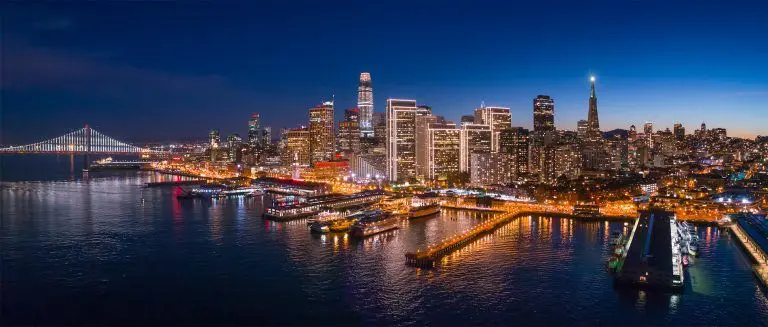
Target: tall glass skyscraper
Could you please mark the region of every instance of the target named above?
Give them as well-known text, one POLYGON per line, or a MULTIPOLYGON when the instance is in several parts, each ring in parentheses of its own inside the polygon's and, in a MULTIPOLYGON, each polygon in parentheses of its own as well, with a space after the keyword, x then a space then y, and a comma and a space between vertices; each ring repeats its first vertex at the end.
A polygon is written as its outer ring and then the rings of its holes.
POLYGON ((366 72, 361 72, 358 89, 358 102, 357 106, 359 110, 359 123, 361 136, 366 137, 370 137, 374 136, 374 128, 372 120, 374 110, 372 86, 370 73, 366 72))
POLYGON ((555 130, 554 119, 554 100, 550 96, 544 95, 538 95, 533 101, 533 116, 534 132, 539 133, 543 133, 553 131, 555 130))
POLYGON ((261 136, 260 117, 259 113, 253 113, 250 117, 248 123, 248 142, 250 146, 255 148, 261 144, 260 140, 261 136))

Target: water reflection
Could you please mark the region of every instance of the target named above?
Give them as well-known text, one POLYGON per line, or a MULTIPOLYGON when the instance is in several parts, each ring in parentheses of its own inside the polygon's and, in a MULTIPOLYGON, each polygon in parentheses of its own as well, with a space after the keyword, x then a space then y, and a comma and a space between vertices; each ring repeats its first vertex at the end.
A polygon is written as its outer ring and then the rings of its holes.
POLYGON ((618 221, 585 221, 535 216, 517 218, 446 257, 439 269, 419 270, 405 265, 403 254, 464 231, 488 219, 492 214, 447 210, 433 217, 403 221, 400 229, 358 240, 344 234, 312 235, 305 220, 278 222, 261 219, 265 198, 235 198, 213 201, 178 201, 179 188, 143 188, 144 183, 168 178, 152 174, 120 175, 91 175, 88 181, 9 183, 2 184, 3 261, 6 271, 2 290, 9 319, 15 324, 94 323, 162 324, 171 318, 187 323, 215 322, 237 324, 256 321, 272 324, 314 324, 327 322, 404 325, 464 325, 517 323, 527 325, 566 325, 576 321, 592 324, 738 324, 754 324, 768 318, 768 302, 752 276, 749 264, 733 241, 714 227, 698 226, 701 255, 688 270, 686 290, 680 295, 614 288, 611 277, 603 268, 611 250, 608 243, 614 230, 628 233, 629 227, 618 221), (32 315, 32 308, 47 308, 45 317, 32 315), (103 314, 87 309, 94 307, 111 308, 103 314), (298 314, 296 308, 311 308, 298 314))

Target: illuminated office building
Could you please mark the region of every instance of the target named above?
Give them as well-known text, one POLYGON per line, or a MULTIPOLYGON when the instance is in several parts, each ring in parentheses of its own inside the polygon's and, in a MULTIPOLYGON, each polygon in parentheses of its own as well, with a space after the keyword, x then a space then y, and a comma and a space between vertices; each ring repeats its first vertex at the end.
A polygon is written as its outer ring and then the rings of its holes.
POLYGON ((258 147, 261 143, 261 136, 260 115, 257 113, 253 113, 250 117, 248 123, 248 144, 253 148, 258 147))
POLYGON ((416 177, 416 142, 415 137, 417 109, 416 100, 388 99, 386 110, 386 144, 387 166, 387 176, 390 181, 404 180, 416 177))
POLYGON ((362 72, 360 75, 358 90, 357 107, 359 110, 359 126, 362 137, 374 137, 374 126, 373 121, 374 105, 372 83, 370 73, 366 72, 362 72))
POLYGON ((310 164, 317 162, 332 160, 334 153, 334 104, 332 100, 324 103, 309 110, 309 129, 311 138, 310 149, 310 164))
POLYGON ((288 165, 297 164, 301 166, 306 166, 310 165, 310 152, 311 134, 310 130, 304 127, 288 130, 286 134, 285 151, 281 155, 281 160, 284 165, 288 165))
POLYGON ((513 128, 502 131, 500 137, 500 153, 505 153, 509 155, 508 163, 512 166, 510 168, 511 170, 512 178, 516 179, 520 176, 528 173, 529 158, 530 134, 528 130, 520 127, 513 127, 513 128))
POLYGON ((534 132, 541 134, 555 131, 554 118, 554 101, 550 96, 544 95, 538 95, 533 101, 533 116, 534 132))
POLYGON ((475 109, 474 114, 476 124, 480 124, 489 125, 491 132, 491 152, 499 152, 499 138, 502 131, 511 127, 511 116, 510 109, 505 107, 488 107, 483 105, 479 108, 475 109))
POLYGON ((497 153, 472 153, 470 156, 470 182, 472 186, 479 187, 490 185, 504 185, 509 184, 512 180, 512 174, 510 162, 511 156, 506 153, 501 152, 497 153))
POLYGON ((485 124, 474 124, 466 123, 461 126, 460 133, 460 164, 459 162, 460 171, 469 172, 471 163, 471 154, 476 153, 491 153, 492 131, 490 126, 485 124))
MULTIPOLYGON (((423 161, 417 164, 419 170, 419 175, 429 179, 444 179, 451 175, 459 172, 460 138, 460 130, 456 128, 456 124, 450 122, 438 121, 434 121, 426 124, 426 129, 423 133, 419 133, 417 140, 419 152, 423 152, 419 158, 423 161)), ((418 122, 424 119, 417 117, 418 122)))

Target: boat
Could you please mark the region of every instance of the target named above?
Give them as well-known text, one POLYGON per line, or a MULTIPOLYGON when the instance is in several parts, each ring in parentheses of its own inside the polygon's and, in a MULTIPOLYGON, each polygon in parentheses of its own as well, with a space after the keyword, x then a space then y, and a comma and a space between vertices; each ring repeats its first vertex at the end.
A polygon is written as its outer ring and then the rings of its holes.
POLYGON ((410 219, 423 217, 433 215, 439 213, 441 210, 441 205, 438 203, 429 203, 411 207, 408 214, 410 219))
POLYGON ((600 208, 598 204, 592 203, 578 203, 574 205, 572 213, 574 217, 587 218, 595 218, 600 217, 600 208))
POLYGON ((311 232, 316 233, 320 233, 322 234, 330 232, 330 229, 327 222, 321 221, 315 221, 309 227, 311 232))
POLYGON ((403 215, 394 214, 378 210, 374 210, 372 211, 366 211, 359 214, 361 218, 353 224, 350 230, 351 235, 360 238, 392 230, 399 228, 399 222, 403 215))

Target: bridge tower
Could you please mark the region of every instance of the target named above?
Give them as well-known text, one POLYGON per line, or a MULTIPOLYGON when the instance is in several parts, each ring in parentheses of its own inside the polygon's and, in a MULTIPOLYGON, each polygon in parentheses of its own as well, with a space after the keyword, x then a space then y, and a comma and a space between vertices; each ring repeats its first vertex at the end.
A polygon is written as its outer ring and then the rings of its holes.
POLYGON ((90 163, 89 158, 89 154, 91 150, 91 139, 92 131, 88 124, 85 124, 84 130, 85 138, 85 142, 84 163, 84 170, 88 170, 89 168, 90 163))

